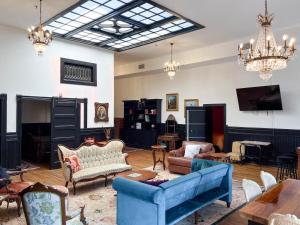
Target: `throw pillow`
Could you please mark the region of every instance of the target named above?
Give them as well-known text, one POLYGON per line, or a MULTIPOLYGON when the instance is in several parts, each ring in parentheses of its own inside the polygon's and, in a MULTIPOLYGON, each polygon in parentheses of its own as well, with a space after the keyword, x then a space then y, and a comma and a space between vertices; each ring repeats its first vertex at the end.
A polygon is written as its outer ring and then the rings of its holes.
POLYGON ((149 181, 140 181, 143 183, 154 186, 159 186, 159 185, 168 181, 170 180, 151 180, 149 181))
POLYGON ((199 153, 200 149, 201 146, 199 145, 186 145, 185 150, 184 158, 185 157, 190 158, 194 158, 195 155, 199 153))
POLYGON ((70 156, 66 158, 65 157, 65 161, 69 162, 71 166, 72 172, 75 173, 79 171, 80 169, 80 161, 78 157, 76 156, 78 155, 72 155, 70 156))

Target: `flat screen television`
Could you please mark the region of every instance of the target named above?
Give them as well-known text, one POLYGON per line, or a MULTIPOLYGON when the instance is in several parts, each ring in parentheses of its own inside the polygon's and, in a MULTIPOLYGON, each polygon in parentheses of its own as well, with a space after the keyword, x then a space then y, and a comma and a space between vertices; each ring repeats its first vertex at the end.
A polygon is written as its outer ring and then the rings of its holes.
POLYGON ((272 85, 270 86, 263 86, 257 87, 241 88, 236 90, 239 104, 239 107, 240 111, 249 111, 278 110, 282 110, 282 103, 281 99, 280 86, 278 85, 272 85))

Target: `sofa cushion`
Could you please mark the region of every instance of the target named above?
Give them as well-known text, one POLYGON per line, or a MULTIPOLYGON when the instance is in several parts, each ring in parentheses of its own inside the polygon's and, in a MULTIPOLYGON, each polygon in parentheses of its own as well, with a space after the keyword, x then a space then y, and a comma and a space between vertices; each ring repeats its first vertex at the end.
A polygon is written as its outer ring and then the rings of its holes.
POLYGON ((76 182, 86 179, 92 179, 99 176, 105 176, 110 174, 122 172, 131 169, 131 166, 126 164, 108 164, 110 165, 105 165, 103 166, 86 168, 79 171, 73 174, 73 180, 76 182))
POLYGON ((185 152, 184 157, 189 158, 194 158, 195 155, 199 153, 201 146, 199 145, 186 145, 185 150, 185 152))
POLYGON ((164 191, 164 193, 166 201, 166 209, 169 209, 186 201, 195 197, 196 191, 197 186, 198 186, 201 180, 201 174, 197 173, 192 173, 175 179, 164 183, 158 186, 161 187, 164 191))
POLYGON ((189 158, 181 157, 168 157, 168 160, 169 164, 178 165, 178 166, 187 167, 191 168, 192 162, 193 161, 189 158))

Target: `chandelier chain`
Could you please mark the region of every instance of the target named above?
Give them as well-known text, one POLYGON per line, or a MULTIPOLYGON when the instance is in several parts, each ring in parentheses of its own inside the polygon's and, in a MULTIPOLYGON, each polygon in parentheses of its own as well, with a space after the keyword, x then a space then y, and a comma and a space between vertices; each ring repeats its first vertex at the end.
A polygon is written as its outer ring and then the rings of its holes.
POLYGON ((39 20, 41 26, 42 24, 42 0, 40 0, 40 18, 39 16, 40 22, 39 20))

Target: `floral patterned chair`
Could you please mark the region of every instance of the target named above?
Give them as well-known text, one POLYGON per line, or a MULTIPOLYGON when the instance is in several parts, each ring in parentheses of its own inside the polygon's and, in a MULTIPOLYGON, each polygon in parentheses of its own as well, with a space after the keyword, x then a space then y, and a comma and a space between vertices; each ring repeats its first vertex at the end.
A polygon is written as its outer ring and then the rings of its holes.
POLYGON ((21 192, 21 197, 25 215, 27 224, 30 225, 85 225, 86 223, 84 215, 84 207, 70 214, 67 211, 66 200, 67 194, 59 190, 53 186, 47 186, 40 183, 35 183, 37 184, 32 185, 21 192))

